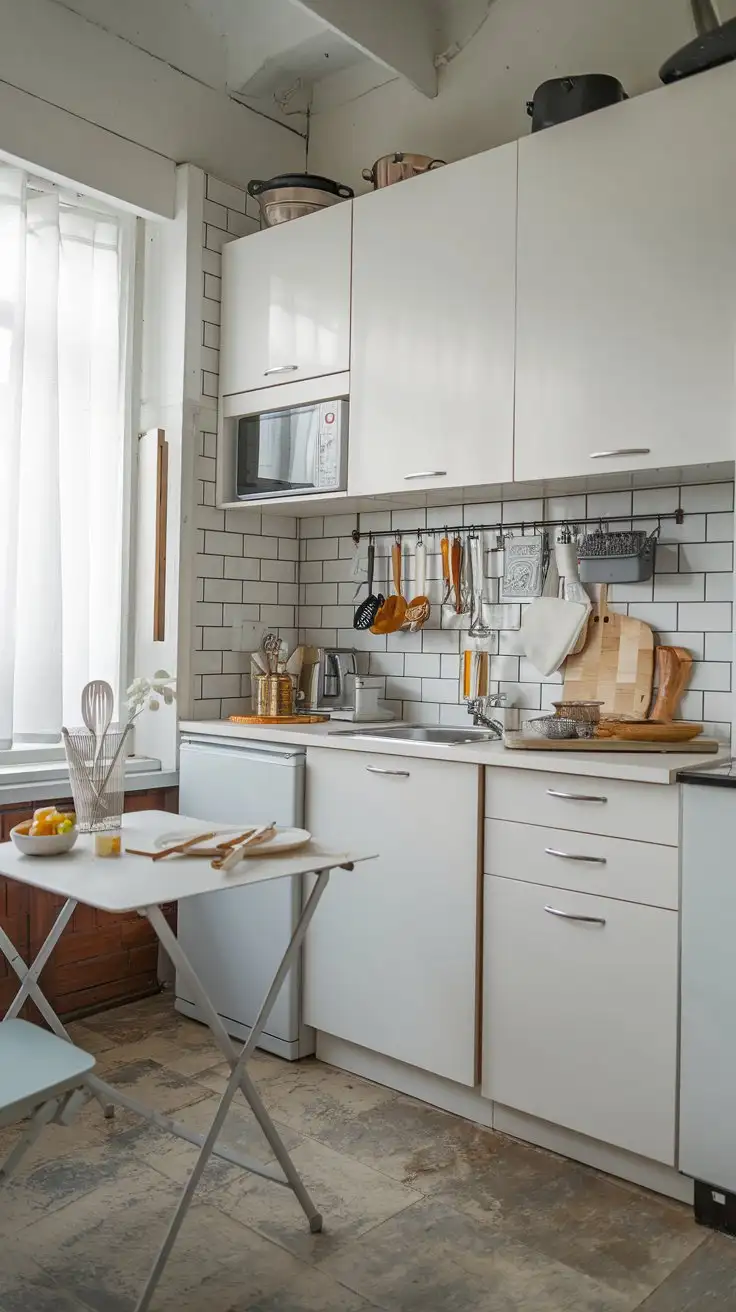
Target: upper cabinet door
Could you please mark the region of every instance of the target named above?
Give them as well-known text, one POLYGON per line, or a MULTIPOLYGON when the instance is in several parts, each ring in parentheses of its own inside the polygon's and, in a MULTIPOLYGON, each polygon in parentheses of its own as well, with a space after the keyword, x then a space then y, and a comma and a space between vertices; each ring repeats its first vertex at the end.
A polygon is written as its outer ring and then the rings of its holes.
POLYGON ((270 228, 227 244, 223 249, 220 384, 222 395, 236 393, 349 370, 350 346, 350 282, 352 202, 342 202, 317 213, 270 228))
POLYGON ((515 479, 521 480, 673 466, 734 459, 734 358, 736 314, 736 151, 736 68, 730 65, 522 140, 519 155, 518 273, 515 479))
POLYGON ((517 147, 515 143, 372 193, 354 202, 353 288, 349 492, 364 494, 505 482, 512 478, 517 147))

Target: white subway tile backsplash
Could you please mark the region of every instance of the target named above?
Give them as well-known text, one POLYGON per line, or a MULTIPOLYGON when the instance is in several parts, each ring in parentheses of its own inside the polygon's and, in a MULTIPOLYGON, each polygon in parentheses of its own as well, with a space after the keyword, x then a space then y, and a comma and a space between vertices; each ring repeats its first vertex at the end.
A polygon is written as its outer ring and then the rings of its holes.
MULTIPOLYGON (((705 602, 701 604, 695 603, 691 604, 683 603, 679 605, 679 624, 686 629, 700 629, 704 631, 730 631, 732 627, 732 604, 724 602, 705 602)), ((676 626, 668 624, 668 629, 676 626)))
POLYGON ((732 482, 721 482, 710 484, 691 485, 682 488, 681 504, 683 509, 689 512, 694 511, 717 512, 732 511, 734 504, 734 486, 732 482))
POLYGON ((632 511, 632 493, 627 491, 588 494, 587 502, 587 514, 591 516, 601 516, 604 520, 608 516, 614 517, 630 515, 632 511))
MULTIPOLYGON (((730 662, 703 661, 694 663, 688 684, 688 688, 694 691, 701 690, 708 691, 729 692, 731 687, 731 666, 730 662)), ((716 719, 721 718, 717 715, 712 717, 716 719)), ((707 707, 705 713, 708 714, 707 707)))
POLYGON ((337 584, 333 583, 321 583, 307 583, 305 589, 305 602, 308 606, 319 605, 336 605, 338 598, 337 584))
POLYGON ((246 203, 246 192, 240 188, 218 180, 207 174, 206 185, 206 192, 207 198, 220 204, 221 206, 245 213, 246 203))
MULTIPOLYGON (((628 612, 631 617, 641 620, 648 624, 656 631, 660 629, 672 630, 678 627, 677 603, 660 603, 655 602, 651 603, 629 603, 628 612)), ((686 627, 698 628, 696 624, 687 623, 686 627)))
POLYGON ((241 584, 242 590, 242 601, 246 603, 275 604, 278 600, 278 584, 274 582, 250 581, 245 581, 241 584))
POLYGON ((202 506, 197 506, 195 513, 195 523, 198 528, 208 530, 220 531, 224 530, 224 511, 202 506))
POLYGON ((206 199, 204 202, 204 212, 203 216, 206 223, 211 224, 223 230, 227 230, 227 207, 217 203, 213 200, 206 199))
POLYGON ((295 561, 299 561, 299 540, 295 538, 278 538, 278 558, 295 561))
POLYGON ((426 682, 419 678, 400 676, 387 676, 386 681, 386 697, 404 701, 419 702, 423 700, 423 686, 426 686, 426 682))
POLYGON ((732 541, 734 537, 734 517, 733 513, 717 513, 707 515, 707 537, 708 541, 732 541))
POLYGON ((244 547, 243 554, 249 557, 268 558, 276 559, 278 555, 278 539, 269 537, 246 534, 244 540, 244 547))
POLYGON ((460 694, 459 679, 421 679, 422 700, 440 703, 450 703, 457 704, 460 694))
POLYGON ((260 579, 261 562, 257 559, 238 557, 225 557, 224 562, 224 578, 237 578, 247 580, 260 579))
POLYGON ((733 568, 733 544, 725 541, 688 544, 680 547, 679 560, 679 572, 697 571, 710 572, 727 571, 731 572, 733 568))
POLYGON ((265 558, 260 561, 260 575, 263 580, 287 584, 296 584, 296 563, 275 559, 265 558))
POLYGON ((725 722, 732 719, 734 711, 733 702, 733 696, 730 691, 718 692, 706 691, 703 695, 703 717, 707 720, 725 722))
POLYGON ((707 661, 727 661, 732 662, 734 653, 734 637, 731 631, 705 634, 704 654, 707 661))
MULTIPOLYGON (((660 630, 658 634, 660 646, 679 646, 690 652, 694 659, 723 659, 718 656, 708 656, 706 652, 705 634, 683 631, 671 632, 660 630)), ((719 637, 723 635, 712 635, 719 637)))
POLYGON ((320 538, 314 538, 306 540, 306 560, 321 560, 334 559, 338 557, 338 545, 339 539, 335 538, 322 539, 320 538))
POLYGON ((224 573, 224 557, 215 555, 197 554, 195 557, 195 576, 204 579, 211 578, 222 578, 224 573))
POLYGON ((296 539, 298 535, 297 530, 297 519, 293 516, 279 514, 263 513, 261 531, 266 536, 284 537, 296 539))
POLYGON ((204 578, 204 602, 242 602, 243 584, 238 580, 227 580, 216 578, 204 578))
MULTIPOLYGON (((665 574, 655 577, 654 596, 654 602, 675 601, 681 602, 692 601, 703 601, 705 597, 705 578, 704 574, 686 573, 678 574, 665 574)), ((618 588, 616 590, 618 599, 618 588)))
POLYGON ((220 651, 203 651, 199 650, 192 653, 192 671, 195 676, 206 674, 220 674, 223 670, 223 653, 220 651))
POLYGON ((714 573, 706 575, 706 601, 734 601, 734 575, 730 573, 714 573))
POLYGON ((261 525, 261 515, 259 511, 239 507, 225 511, 225 527, 227 531, 241 533, 260 534, 262 530, 261 525))
POLYGON ((633 514, 649 514, 670 513, 678 509, 680 502, 680 489, 676 487, 666 487, 668 488, 634 490, 633 495, 633 514))
POLYGON ((459 660, 454 656, 446 656, 440 657, 440 655, 426 652, 419 653, 411 652, 404 657, 405 664, 404 673, 408 676, 431 678, 445 677, 441 674, 441 662, 448 660, 459 660))
POLYGON ((243 536, 238 533, 214 531, 207 530, 205 534, 205 553, 227 556, 243 556, 243 536))
POLYGON ((202 693, 204 698, 223 697, 239 697, 241 691, 240 674, 221 674, 217 675, 202 675, 202 693))

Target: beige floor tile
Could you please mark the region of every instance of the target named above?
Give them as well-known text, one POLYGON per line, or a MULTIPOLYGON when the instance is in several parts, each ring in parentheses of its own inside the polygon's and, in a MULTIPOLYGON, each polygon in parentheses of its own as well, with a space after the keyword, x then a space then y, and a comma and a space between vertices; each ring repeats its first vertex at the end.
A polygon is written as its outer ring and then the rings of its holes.
POLYGON ((363 1298, 318 1269, 305 1264, 250 1230, 244 1230, 245 1238, 238 1261, 224 1264, 200 1284, 170 1301, 160 1302, 160 1312, 363 1312, 373 1306, 363 1298))
POLYGON ((633 1304, 624 1296, 555 1261, 541 1257, 529 1247, 496 1233, 448 1207, 443 1201, 425 1198, 325 1259, 324 1269, 389 1312, 547 1312, 632 1312, 633 1304))
MULTIPOLYGON (((293 1063, 269 1053, 257 1050, 248 1061, 248 1071, 255 1083, 260 1086, 269 1083, 274 1079, 280 1079, 292 1069, 293 1063)), ((198 1072, 197 1079, 199 1083, 204 1084, 214 1092, 223 1093, 227 1085, 230 1073, 230 1066, 221 1056, 210 1068, 198 1072)))
MULTIPOLYGON (((129 1154, 112 1153, 105 1147, 80 1147, 76 1150, 28 1164, 28 1158, 24 1159, 19 1171, 0 1191, 0 1241, 6 1240, 83 1197, 90 1192, 104 1186, 113 1186, 123 1194, 134 1188, 137 1180, 148 1173, 148 1168, 129 1154)), ((50 1127, 47 1133, 50 1137, 58 1127, 50 1127)), ((24 1244, 23 1238, 18 1237, 16 1242, 24 1244)))
POLYGON ((318 1263, 340 1246, 412 1204, 420 1195, 356 1161, 335 1152, 314 1140, 305 1140, 290 1154, 316 1206, 323 1216, 324 1232, 313 1236, 296 1199, 290 1191, 253 1178, 233 1184, 217 1196, 217 1205, 230 1215, 280 1244, 298 1257, 318 1263))
POLYGON ((89 1312, 87 1308, 69 1293, 63 1290, 23 1251, 15 1251, 4 1244, 0 1260, 0 1309, 4 1312, 89 1312))
POLYGON ((343 1133, 350 1139, 350 1129, 360 1117, 374 1113, 380 1120, 383 1110, 399 1097, 394 1091, 319 1062, 312 1058, 289 1066, 269 1078, 264 1095, 270 1114, 301 1133, 328 1142, 339 1141, 343 1133))

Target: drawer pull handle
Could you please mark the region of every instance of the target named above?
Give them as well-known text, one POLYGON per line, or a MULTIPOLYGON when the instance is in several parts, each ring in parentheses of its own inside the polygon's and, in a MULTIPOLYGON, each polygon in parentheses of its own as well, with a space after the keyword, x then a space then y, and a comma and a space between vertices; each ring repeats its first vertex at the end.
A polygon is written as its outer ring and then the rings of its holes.
POLYGON ((545 912, 557 917, 572 921, 603 926, 605 926, 606 922, 605 918, 569 913, 553 907, 549 905, 545 905, 545 912))
POLYGON ((561 799, 582 802, 588 802, 605 804, 608 800, 607 797, 569 793, 552 789, 547 789, 547 795, 561 799))
POLYGON ((439 477, 443 477, 447 475, 447 471, 439 470, 433 471, 422 471, 408 474, 404 476, 404 480, 407 481, 414 479, 419 479, 439 477))
POLYGON ((371 766, 365 768, 369 772, 406 778, 410 778, 410 772, 405 770, 395 770, 371 766))
POLYGON ((544 849, 546 854, 559 858, 572 861, 594 863, 604 865, 607 863, 607 858, 598 856, 589 856, 569 853, 548 847, 544 849))
POLYGON ((630 456, 634 456, 647 455, 651 453, 651 448, 624 448, 590 453, 589 458, 593 459, 616 458, 630 456))
POLYGON ((264 371, 264 376, 287 373, 295 371, 300 367, 296 364, 291 364, 279 366, 271 367, 264 371))

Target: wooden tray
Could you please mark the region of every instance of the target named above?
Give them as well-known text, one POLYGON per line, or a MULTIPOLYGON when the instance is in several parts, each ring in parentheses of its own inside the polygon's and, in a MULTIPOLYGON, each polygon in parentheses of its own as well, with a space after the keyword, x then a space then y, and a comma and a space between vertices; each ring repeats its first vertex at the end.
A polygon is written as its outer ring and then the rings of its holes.
POLYGON ((310 724, 323 723, 329 721, 329 716, 321 715, 306 715, 276 716, 244 716, 230 715, 227 720, 233 723, 251 725, 269 725, 274 726, 290 724, 310 724))
POLYGON ((670 742, 656 741, 648 742, 611 739, 565 739, 559 740, 508 735, 504 737, 504 747, 515 750, 603 752, 650 753, 716 753, 723 745, 716 740, 702 737, 685 742, 670 742))

